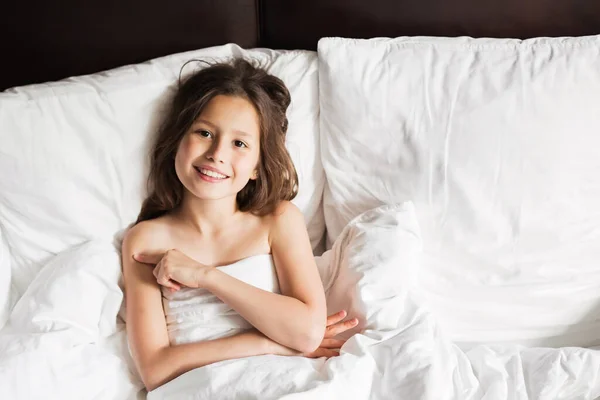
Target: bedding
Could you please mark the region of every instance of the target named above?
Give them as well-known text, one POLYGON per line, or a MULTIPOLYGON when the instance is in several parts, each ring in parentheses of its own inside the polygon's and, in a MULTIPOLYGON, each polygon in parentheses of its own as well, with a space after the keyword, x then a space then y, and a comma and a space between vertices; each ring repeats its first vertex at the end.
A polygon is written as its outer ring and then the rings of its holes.
MULTIPOLYGON (((211 292, 203 288, 191 288, 183 287, 175 292, 164 286, 161 289, 163 306, 170 343, 173 345, 217 339, 235 335, 252 328, 252 325, 241 316, 232 308, 211 292)), ((280 293, 276 270, 271 254, 258 254, 237 261, 231 264, 216 267, 223 272, 243 282, 263 290, 275 293, 280 293)))
MULTIPOLYGON (((395 329, 412 316, 403 309, 420 248, 419 230, 412 204, 404 203, 396 205, 387 205, 364 213, 349 223, 331 251, 316 259, 326 292, 327 305, 329 315, 344 308, 348 311, 347 319, 357 317, 360 322, 346 337, 356 334, 368 342, 381 342, 397 333, 395 329)), ((247 398, 284 398, 295 393, 294 397, 308 390, 307 398, 340 398, 344 396, 352 398, 369 398, 371 385, 364 377, 374 374, 378 361, 370 351, 359 346, 355 353, 335 358, 314 360, 298 357, 263 356, 217 363, 191 371, 150 392, 148 399, 189 397, 231 399, 247 396, 247 398), (278 384, 262 384, 267 379, 278 384)))
POLYGON ((118 317, 123 298, 121 275, 120 255, 112 243, 95 240, 76 246, 56 255, 44 266, 14 307, 6 326, 0 333, 0 399, 31 399, 38 398, 71 399, 98 398, 123 399, 134 398, 143 385, 138 377, 128 351, 124 325, 118 317))
POLYGON ((327 180, 324 205, 329 247, 352 218, 377 205, 413 200, 423 240, 418 294, 451 340, 467 349, 478 344, 545 346, 590 346, 600 343, 600 164, 600 36, 572 38, 494 39, 412 37, 364 39, 324 38, 318 44, 322 158, 327 180))
POLYGON ((96 74, 0 92, 0 285, 0 347, 0 398, 205 399, 496 399, 599 399, 600 393, 600 319, 600 216, 595 207, 600 199, 598 144, 600 121, 599 37, 517 40, 470 39, 466 38, 323 39, 317 53, 299 51, 247 50, 231 45, 185 53, 96 74), (329 314, 344 308, 361 323, 349 333, 340 356, 329 359, 265 356, 226 361, 195 369, 147 394, 130 357, 125 329, 119 249, 120 234, 136 217, 144 192, 145 151, 183 62, 191 58, 220 58, 241 54, 254 57, 285 81, 293 96, 287 145, 299 172, 300 192, 295 202, 304 213, 316 255, 327 224, 327 252, 315 258, 325 287, 329 314))
POLYGON ((7 320, 13 305, 14 293, 12 289, 11 274, 10 255, 9 248, 4 239, 2 234, 2 230, 0 228, 0 331, 7 320))
MULTIPOLYGON (((324 176, 319 155, 317 64, 316 53, 305 51, 277 51, 265 49, 246 50, 232 44, 217 47, 177 54, 92 75, 71 78, 63 81, 15 88, 0 93, 0 201, 0 222, 5 240, 10 243, 12 279, 18 297, 22 295, 43 264, 57 254, 91 239, 114 240, 137 217, 145 192, 147 157, 153 132, 160 120, 165 103, 172 93, 183 63, 191 59, 216 61, 239 55, 251 58, 284 81, 291 92, 292 102, 288 111, 289 124, 286 145, 295 164, 299 178, 299 192, 294 202, 304 214, 313 248, 318 254, 324 231, 322 200, 324 176)), ((199 65, 191 62, 181 71, 184 76, 199 65)))
POLYGON ((393 398, 474 400, 479 399, 594 399, 600 395, 600 349, 566 348, 559 349, 480 345, 466 351, 453 344, 415 295, 416 285, 411 278, 419 268, 420 236, 414 207, 409 202, 370 210, 354 219, 335 242, 332 250, 317 259, 329 299, 346 305, 357 304, 352 313, 367 321, 361 329, 346 342, 339 357, 314 359, 268 355, 220 362, 190 371, 146 395, 128 352, 124 326, 117 317, 121 285, 119 254, 112 243, 98 240, 88 242, 59 254, 46 264, 15 307, 11 322, 0 334, 0 398, 113 399, 181 399, 389 399, 393 398), (350 298, 333 288, 340 285, 352 292, 350 298), (353 279, 330 279, 336 275, 353 279))
POLYGON ((403 317, 402 310, 407 295, 407 291, 414 282, 416 268, 421 248, 420 232, 413 203, 407 202, 399 204, 385 205, 363 213, 348 223, 333 247, 316 260, 325 291, 328 315, 345 309, 348 314, 346 319, 358 318, 359 325, 339 335, 346 339, 367 329, 381 332, 394 329, 398 323, 398 317, 403 317))

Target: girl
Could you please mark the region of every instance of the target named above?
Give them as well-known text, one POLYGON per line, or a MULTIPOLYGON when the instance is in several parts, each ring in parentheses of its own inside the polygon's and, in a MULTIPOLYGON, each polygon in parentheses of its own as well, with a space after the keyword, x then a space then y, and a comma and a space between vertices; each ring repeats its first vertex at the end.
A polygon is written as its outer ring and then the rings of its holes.
POLYGON ((146 388, 151 390, 191 369, 224 360, 266 354, 318 357, 336 355, 343 342, 332 337, 358 324, 356 320, 340 322, 345 316, 344 311, 327 318, 324 291, 313 256, 303 216, 291 202, 297 192, 297 174, 284 143, 287 126, 286 111, 291 99, 283 81, 239 58, 231 64, 216 64, 197 72, 180 84, 152 152, 149 179, 149 196, 144 202, 136 224, 126 234, 122 247, 128 337, 133 358, 146 388))

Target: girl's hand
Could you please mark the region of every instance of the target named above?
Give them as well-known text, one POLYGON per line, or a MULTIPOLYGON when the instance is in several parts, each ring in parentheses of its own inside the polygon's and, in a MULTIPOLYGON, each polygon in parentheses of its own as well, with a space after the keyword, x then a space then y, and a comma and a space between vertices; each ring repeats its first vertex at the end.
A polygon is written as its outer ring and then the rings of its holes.
POLYGON ((206 274, 211 267, 206 266, 192 259, 178 250, 174 249, 161 254, 134 254, 133 257, 137 262, 154 265, 154 269, 153 273, 157 280, 158 284, 170 288, 172 292, 179 290, 183 286, 195 288, 200 287, 206 274))
POLYGON ((339 350, 347 340, 332 339, 337 335, 354 327, 358 324, 358 320, 355 318, 347 321, 341 322, 347 315, 346 310, 341 311, 328 316, 326 326, 325 334, 320 346, 314 351, 310 353, 302 353, 286 347, 275 342, 272 342, 275 346, 271 354, 290 356, 301 356, 309 358, 332 357, 339 355, 339 350))
POLYGON ((340 311, 327 317, 326 329, 323 340, 318 348, 314 352, 301 354, 302 356, 310 358, 330 357, 339 356, 339 350, 347 340, 334 339, 335 336, 354 327, 358 324, 358 319, 354 318, 347 321, 341 322, 347 315, 345 310, 340 311))

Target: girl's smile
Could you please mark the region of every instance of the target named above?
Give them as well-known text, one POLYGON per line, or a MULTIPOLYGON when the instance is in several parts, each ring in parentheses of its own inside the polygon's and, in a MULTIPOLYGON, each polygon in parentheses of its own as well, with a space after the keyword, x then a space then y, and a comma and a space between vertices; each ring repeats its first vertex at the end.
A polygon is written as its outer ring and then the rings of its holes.
POLYGON ((201 178, 209 182, 220 182, 230 177, 226 175, 220 171, 215 168, 205 165, 199 166, 194 166, 194 168, 198 173, 201 178))

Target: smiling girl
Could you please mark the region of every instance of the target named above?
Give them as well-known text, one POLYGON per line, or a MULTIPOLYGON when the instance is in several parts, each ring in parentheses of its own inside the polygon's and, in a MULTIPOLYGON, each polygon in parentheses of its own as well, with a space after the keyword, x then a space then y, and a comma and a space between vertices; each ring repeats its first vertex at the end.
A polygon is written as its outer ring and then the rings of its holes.
POLYGON ((125 283, 128 339, 134 360, 146 388, 150 391, 189 370, 223 360, 266 354, 314 357, 333 357, 344 342, 332 337, 356 325, 356 320, 340 322, 345 316, 344 311, 327 318, 324 291, 312 253, 303 215, 291 201, 299 189, 297 173, 285 146, 287 123, 286 111, 290 103, 290 95, 283 81, 239 58, 231 63, 216 64, 195 73, 180 84, 152 152, 149 179, 149 196, 144 202, 136 224, 127 233, 122 246, 123 268, 125 283))

